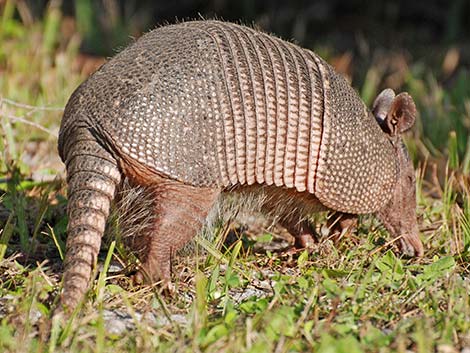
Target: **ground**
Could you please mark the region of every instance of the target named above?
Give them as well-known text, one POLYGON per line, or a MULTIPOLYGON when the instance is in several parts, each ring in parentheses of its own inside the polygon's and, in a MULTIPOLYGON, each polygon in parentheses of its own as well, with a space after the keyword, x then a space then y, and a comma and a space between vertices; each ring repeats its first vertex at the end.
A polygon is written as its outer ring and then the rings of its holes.
MULTIPOLYGON (((470 142, 470 104, 469 71, 455 64, 459 54, 456 48, 443 49, 442 66, 430 66, 422 59, 411 59, 399 51, 383 60, 377 55, 365 72, 357 73, 364 84, 353 83, 367 103, 385 85, 410 93, 416 101, 420 114, 415 128, 405 139, 416 167, 419 227, 425 250, 424 258, 410 259, 399 256, 385 231, 372 216, 361 217, 358 233, 335 244, 326 236, 310 251, 284 252, 290 241, 280 229, 268 230, 255 226, 238 232, 239 238, 227 246, 218 246, 226 233, 240 231, 236 224, 222 224, 214 229, 215 242, 199 239, 201 251, 177 259, 173 267, 174 295, 163 295, 158 286, 134 288, 124 272, 130 258, 120 244, 108 238, 103 247, 96 280, 78 315, 65 327, 53 325, 50 337, 45 339, 51 312, 59 294, 66 223, 66 197, 63 166, 57 154, 57 134, 62 110, 73 89, 102 61, 79 53, 80 38, 75 34, 62 39, 53 7, 43 21, 25 27, 3 12, 0 34, 0 198, 0 351, 56 351, 89 352, 115 351, 300 352, 310 351, 327 352, 470 352, 470 142)), ((342 71, 351 59, 349 53, 338 53, 326 58, 342 71)), ((313 218, 319 234, 327 216, 321 213, 313 218)))

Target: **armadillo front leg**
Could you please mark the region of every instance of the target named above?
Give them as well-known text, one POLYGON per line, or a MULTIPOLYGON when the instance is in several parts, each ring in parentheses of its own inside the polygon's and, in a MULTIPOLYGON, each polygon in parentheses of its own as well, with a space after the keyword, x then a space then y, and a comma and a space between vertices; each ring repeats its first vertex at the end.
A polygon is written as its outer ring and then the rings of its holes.
POLYGON ((193 187, 179 182, 167 179, 163 179, 151 187, 155 196, 154 206, 156 215, 152 232, 148 238, 150 243, 147 248, 148 252, 140 270, 134 277, 135 283, 153 283, 160 280, 167 285, 170 281, 171 269, 171 260, 174 254, 179 250, 199 232, 220 191, 218 189, 193 187))
POLYGON ((297 220, 290 218, 284 218, 279 222, 294 238, 294 245, 295 249, 299 249, 312 248, 314 244, 318 242, 318 238, 315 230, 308 220, 297 220))
POLYGON ((89 286, 93 269, 96 265, 102 237, 109 212, 110 204, 114 197, 116 185, 120 182, 121 177, 116 161, 96 140, 87 129, 74 134, 73 141, 68 141, 65 151, 68 185, 68 221, 66 249, 65 268, 63 283, 63 291, 61 295, 58 311, 64 310, 69 313, 75 308, 84 295, 89 286))
POLYGON ((329 230, 330 236, 333 240, 335 244, 338 244, 343 237, 348 237, 353 234, 356 230, 358 222, 358 218, 357 215, 350 214, 337 212, 328 219, 327 226, 329 230))
POLYGON ((308 193, 298 193, 291 189, 269 188, 265 188, 265 201, 262 207, 264 212, 277 218, 279 224, 285 228, 294 238, 294 246, 296 249, 311 248, 318 240, 317 234, 314 228, 307 219, 310 215, 323 209, 323 207, 314 196, 308 193))

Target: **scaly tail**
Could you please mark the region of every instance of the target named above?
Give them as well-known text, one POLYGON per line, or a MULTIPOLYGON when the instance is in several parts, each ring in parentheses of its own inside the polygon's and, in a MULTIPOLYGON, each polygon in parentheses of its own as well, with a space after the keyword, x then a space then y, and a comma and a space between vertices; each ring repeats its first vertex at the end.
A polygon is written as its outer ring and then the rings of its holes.
POLYGON ((86 129, 82 129, 74 134, 72 138, 64 143, 61 150, 66 165, 68 185, 68 204, 67 213, 69 218, 67 232, 65 267, 63 282, 63 290, 56 313, 63 311, 70 313, 75 309, 87 290, 91 279, 92 272, 97 262, 97 257, 110 208, 110 204, 114 197, 116 187, 122 179, 115 159, 97 141, 90 131, 86 129))

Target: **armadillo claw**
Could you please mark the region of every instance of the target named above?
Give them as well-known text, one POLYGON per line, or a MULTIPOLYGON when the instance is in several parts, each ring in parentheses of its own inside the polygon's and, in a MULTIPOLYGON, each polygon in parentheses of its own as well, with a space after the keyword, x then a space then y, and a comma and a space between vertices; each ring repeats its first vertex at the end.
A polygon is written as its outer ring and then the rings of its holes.
POLYGON ((144 284, 145 282, 144 278, 145 278, 143 273, 140 270, 130 277, 130 279, 131 283, 136 286, 140 286, 144 284))
MULTIPOLYGON (((145 271, 143 270, 139 270, 139 271, 130 277, 131 283, 136 286, 151 285, 155 284, 150 280, 149 281, 149 277, 145 271)), ((161 292, 165 295, 169 297, 174 296, 176 293, 176 286, 169 280, 161 280, 160 283, 161 292)))
POLYGON ((422 257, 424 254, 424 248, 418 234, 409 234, 402 236, 399 240, 399 247, 402 253, 406 255, 406 256, 415 257, 422 257))
POLYGON ((295 249, 305 249, 305 248, 309 249, 315 246, 316 241, 312 234, 301 234, 299 235, 295 235, 294 239, 294 245, 295 249))

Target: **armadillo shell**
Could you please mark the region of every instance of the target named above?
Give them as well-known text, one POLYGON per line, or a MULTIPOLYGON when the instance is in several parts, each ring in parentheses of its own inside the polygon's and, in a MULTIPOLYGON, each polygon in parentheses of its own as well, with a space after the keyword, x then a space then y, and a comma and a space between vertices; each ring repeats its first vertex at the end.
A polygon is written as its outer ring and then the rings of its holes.
POLYGON ((73 125, 87 124, 112 141, 103 141, 119 153, 171 178, 193 185, 226 188, 237 185, 267 184, 310 192, 328 207, 348 213, 369 213, 382 207, 390 197, 397 173, 397 166, 391 145, 354 90, 321 59, 312 52, 250 28, 216 21, 194 21, 159 28, 146 34, 103 66, 74 93, 74 100, 86 105, 86 122, 72 122, 66 111, 61 128, 61 135, 73 125))

